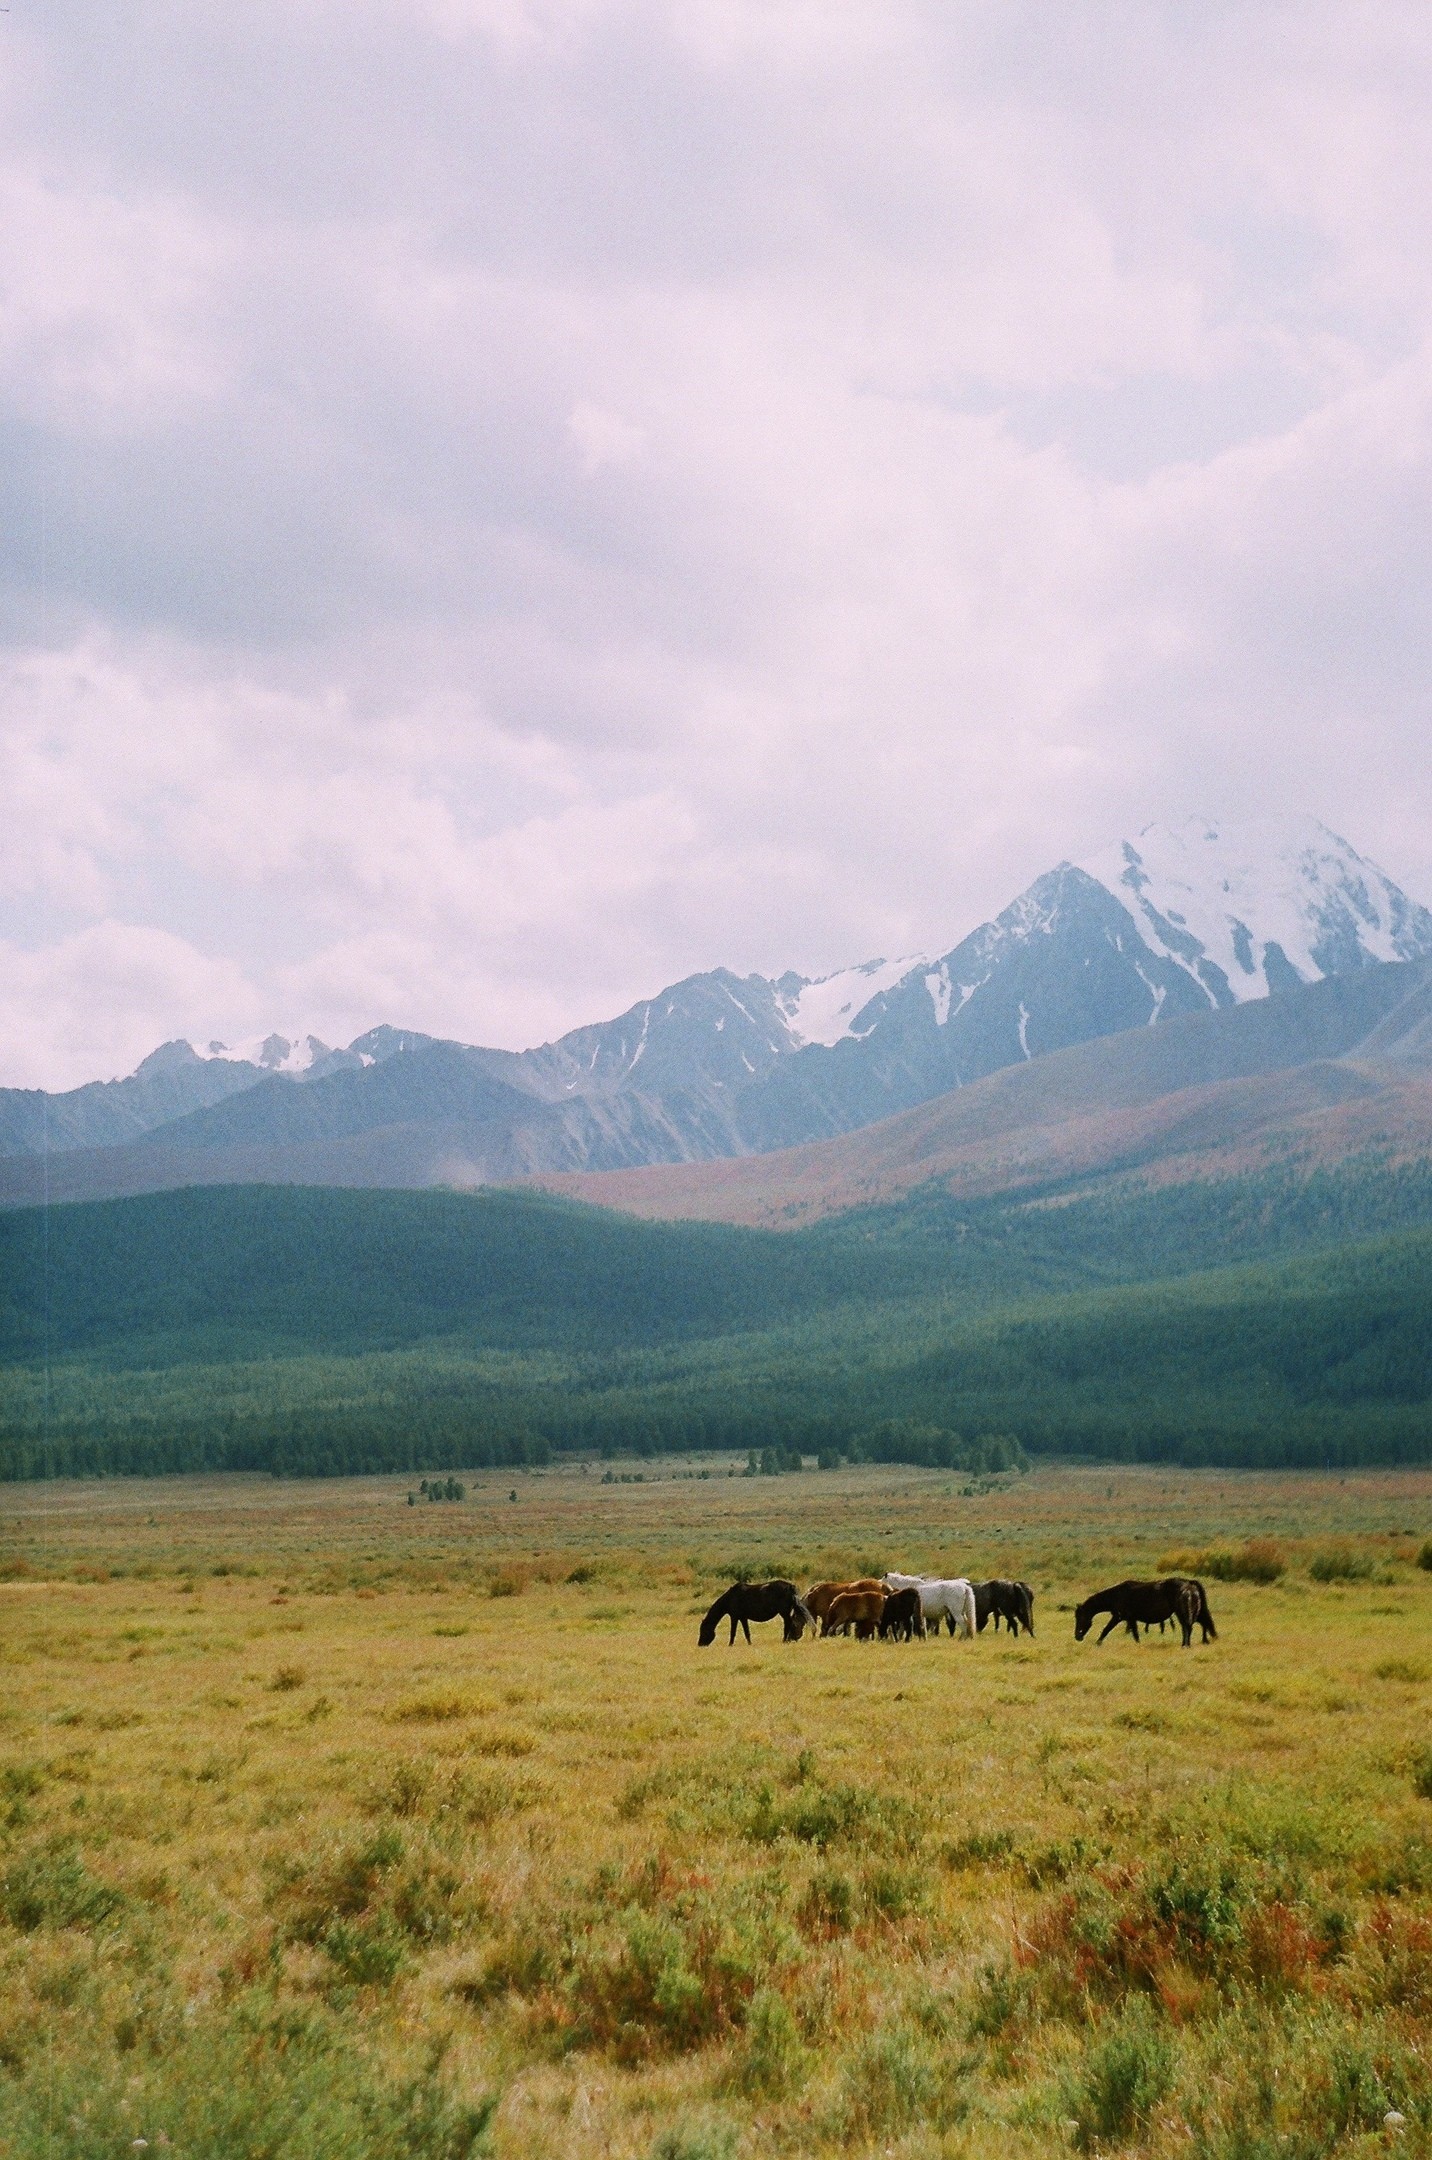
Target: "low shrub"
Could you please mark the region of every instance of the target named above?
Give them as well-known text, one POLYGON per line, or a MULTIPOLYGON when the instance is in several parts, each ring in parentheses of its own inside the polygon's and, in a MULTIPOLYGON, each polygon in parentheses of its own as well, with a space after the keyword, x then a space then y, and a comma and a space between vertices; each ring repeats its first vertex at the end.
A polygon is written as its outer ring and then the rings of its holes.
POLYGON ((464 1765, 436 1765, 424 1756, 400 1760, 367 1801, 372 1813, 389 1813, 401 1819, 419 1819, 439 1825, 458 1823, 471 1827, 482 1827, 505 1815, 521 1812, 534 1804, 542 1788, 530 1778, 499 1767, 476 1772, 464 1765))
POLYGON ((322 1935, 321 1946, 342 1981, 354 1986, 388 1986, 397 1978, 407 1961, 407 1948, 403 1932, 389 1914, 381 1912, 367 1919, 334 1922, 322 1935))
POLYGON ((428 1945, 450 1940, 471 1905, 474 1915, 480 1909, 466 1893, 462 1874, 445 1854, 421 1846, 413 1852, 395 1827, 385 1826, 368 1838, 306 1865, 287 1863, 275 1871, 269 1901, 283 1940, 307 1942, 323 1949, 343 1977, 358 1985, 387 1984, 402 1966, 405 1944, 428 1945))
POLYGON ((831 1937, 849 1932, 856 1922, 856 1887, 851 1877, 838 1869, 822 1868, 812 1874, 798 1912, 799 1922, 808 1933, 818 1937, 831 1937))
POLYGON ((632 2063, 662 2052, 682 2052, 746 2028, 754 1998, 800 1968, 802 1943, 786 1914, 787 1887, 782 1877, 766 1873, 720 1887, 698 1872, 680 1870, 659 1852, 629 1870, 599 1869, 575 1906, 524 1914, 521 1924, 498 1941, 481 1975, 463 1985, 469 2000, 482 2000, 509 1991, 528 1998, 533 2028, 563 2047, 590 2046, 632 2063))
POLYGON ((862 1904, 871 1917, 894 1923, 924 1913, 930 1904, 931 1886, 929 1875, 923 1869, 886 1865, 876 1865, 864 1870, 861 1881, 862 1904))
POLYGON ((651 2148, 650 2160, 735 2160, 739 2142, 738 2126, 724 2118, 708 2116, 685 2120, 663 2128, 657 2135, 651 2148))
POLYGON ((782 2096, 802 2082, 808 2066, 808 2055, 789 2005, 780 1991, 769 1987, 758 1990, 751 2000, 747 2017, 744 2047, 733 2068, 732 2082, 744 2093, 775 2098, 782 2096))
POLYGON ((1075 2125, 1076 2141, 1084 2151, 1106 2142, 1123 2141, 1144 2125, 1173 2083, 1175 2057, 1173 2047, 1145 1998, 1136 1997, 1091 2041, 1077 2069, 1064 2085, 1063 2100, 1066 2115, 1075 2125))
POLYGON ((1379 1900, 1370 1913, 1359 1935, 1355 1960, 1349 1976, 1354 1989, 1370 2004, 1407 2010, 1424 2020, 1432 2016, 1432 1916, 1411 1912, 1401 1906, 1379 1900))
POLYGON ((453 1722, 472 1715, 473 1706, 464 1695, 454 1692, 444 1692, 410 1698, 395 1705, 388 1714, 391 1722, 416 1724, 453 1722))
POLYGON ((307 2160, 441 2160, 475 2160, 485 2149, 496 2098, 464 2103, 432 2069, 410 2080, 386 2080, 338 2018, 278 2012, 270 1999, 255 1994, 245 1998, 223 2030, 204 2020, 182 2024, 172 2044, 161 2051, 123 2050, 113 2057, 38 2055, 28 2076, 0 2079, 0 2145, 9 2160, 126 2160, 137 2150, 180 2153, 188 2160, 249 2160, 258 2155, 301 2155, 307 2160))
POLYGON ((72 1844, 49 1844, 21 1854, 0 1875, 0 1915, 20 1932, 33 1933, 41 1927, 91 1929, 116 1916, 126 1903, 122 1892, 89 1873, 72 1844))
POLYGON ((1347 1918, 1304 1892, 1297 1866, 1286 1859, 1260 1859, 1211 1840, 1181 1840, 1158 1869, 1102 1867, 1079 1874, 1026 1925, 1018 1955, 1041 2005, 1054 2016, 1079 2016, 1091 2001, 1118 2004, 1138 1995, 1161 1997, 1173 2005, 1204 1983, 1276 1998, 1310 1988, 1320 1970, 1342 1956, 1347 1944, 1347 1918))
POLYGON ((1009 1866, 1016 1857, 1015 1840, 1012 1833, 1005 1831, 971 1833, 960 1839, 948 1842, 940 1848, 940 1858, 947 1867, 956 1871, 970 1870, 980 1867, 1009 1866))
POLYGON ((923 1839, 923 1828, 915 1806, 899 1794, 840 1784, 825 1785, 812 1778, 799 1786, 788 1798, 778 1799, 768 1786, 760 1789, 742 1827, 747 1838, 769 1844, 785 1836, 823 1849, 839 1843, 855 1843, 867 1849, 912 1852, 923 1839))
POLYGON ((1309 1575, 1313 1580, 1324 1583, 1356 1581, 1369 1579, 1373 1572, 1373 1561, 1369 1555, 1357 1551, 1347 1543, 1336 1543, 1323 1548, 1315 1554, 1309 1564, 1309 1575))
POLYGON ((1220 1581, 1245 1581, 1266 1584, 1276 1581, 1286 1572, 1288 1563, 1282 1547, 1274 1539, 1254 1537, 1235 1549, 1217 1549, 1204 1556, 1202 1572, 1220 1581))
POLYGON ((1412 1778, 1413 1788, 1419 1797, 1432 1801, 1432 1749, 1424 1748, 1420 1752, 1413 1765, 1412 1778))
POLYGON ((1423 1542, 1416 1557, 1416 1565, 1422 1570, 1432 1572, 1432 1537, 1423 1542))
POLYGON ((913 2124, 940 2118, 946 2076, 944 2065, 924 2035, 912 2027, 898 2024, 878 2029, 859 2044, 843 2065, 831 2126, 840 2136, 870 2139, 898 2134, 913 2124))

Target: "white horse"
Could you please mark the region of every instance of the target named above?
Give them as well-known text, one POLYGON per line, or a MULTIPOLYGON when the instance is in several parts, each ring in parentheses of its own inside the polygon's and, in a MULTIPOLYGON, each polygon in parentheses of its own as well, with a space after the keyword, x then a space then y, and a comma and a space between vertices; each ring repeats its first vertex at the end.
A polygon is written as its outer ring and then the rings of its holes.
POLYGON ((913 1588, 919 1591, 923 1619, 928 1623, 933 1620, 936 1634, 942 1618, 947 1621, 951 1631, 967 1639, 974 1635, 976 1626, 976 1601, 972 1584, 965 1578, 942 1579, 922 1578, 891 1572, 881 1578, 890 1591, 913 1588))

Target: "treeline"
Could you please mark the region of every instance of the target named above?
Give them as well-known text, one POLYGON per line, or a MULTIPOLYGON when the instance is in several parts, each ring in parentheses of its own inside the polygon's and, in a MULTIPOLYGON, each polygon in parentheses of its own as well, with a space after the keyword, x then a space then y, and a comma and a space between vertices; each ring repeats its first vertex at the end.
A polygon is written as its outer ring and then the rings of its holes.
POLYGON ((0 1218, 0 1476, 242 1470, 279 1474, 434 1473, 540 1464, 562 1453, 645 1456, 695 1450, 910 1462, 979 1472, 984 1435, 1005 1435, 1016 1449, 1132 1460, 1289 1465, 1432 1461, 1432 1173, 1372 1165, 1300 1182, 1288 1174, 1160 1193, 962 1206, 937 1193, 781 1237, 704 1225, 652 1226, 529 1196, 281 1192, 191 1193, 52 1211, 51 1360, 43 1364, 43 1304, 12 1264, 36 1240, 34 1211, 0 1218))

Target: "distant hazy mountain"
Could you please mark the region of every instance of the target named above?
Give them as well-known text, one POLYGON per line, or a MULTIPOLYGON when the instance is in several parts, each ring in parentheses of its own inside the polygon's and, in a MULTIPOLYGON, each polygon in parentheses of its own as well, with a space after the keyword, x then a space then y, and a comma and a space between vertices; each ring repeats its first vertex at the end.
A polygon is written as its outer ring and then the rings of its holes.
POLYGON ((789 1230, 850 1208, 888 1203, 932 1182, 960 1199, 1116 1186, 1128 1180, 1163 1185, 1289 1168, 1301 1175, 1356 1159, 1387 1166, 1432 1157, 1432 963, 1375 965, 1269 997, 1080 1043, 1015 1065, 843 1135, 734 1159, 543 1176, 543 1185, 574 1198, 653 1218, 716 1220, 789 1230))
POLYGON ((998 1071, 1073 1045, 1183 1015, 1227 1008, 1356 970, 1432 956, 1432 917, 1345 842, 1314 822, 1237 828, 1193 821, 1174 829, 1153 827, 1081 865, 1061 864, 945 955, 869 962, 824 978, 737 976, 723 969, 691 977, 620 1015, 524 1053, 481 1049, 383 1026, 334 1051, 310 1036, 277 1035, 241 1046, 166 1044, 128 1078, 43 1098, 39 1091, 0 1090, 0 1155, 106 1153, 104 1163, 74 1164, 76 1188, 95 1192, 214 1177, 401 1184, 511 1178, 531 1172, 618 1168, 753 1154, 848 1132, 998 1071))

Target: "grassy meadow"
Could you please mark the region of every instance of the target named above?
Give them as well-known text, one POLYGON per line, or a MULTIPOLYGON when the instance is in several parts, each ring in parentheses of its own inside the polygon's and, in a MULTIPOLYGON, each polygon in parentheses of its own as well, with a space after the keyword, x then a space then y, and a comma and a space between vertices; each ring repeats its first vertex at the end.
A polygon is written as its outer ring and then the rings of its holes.
POLYGON ((407 1505, 408 1479, 292 1481, 237 1477, 6 1486, 0 1506, 0 2150, 24 2160, 167 2152, 177 2160, 451 2160, 486 2150, 504 2160, 726 2160, 757 2154, 1029 2155, 1114 2149, 1247 2160, 1432 2149, 1432 1573, 1416 1563, 1432 1528, 1432 1472, 1257 1473, 1045 1466, 999 1481, 876 1466, 762 1479, 729 1476, 729 1457, 474 1474, 464 1500, 407 1505), (887 1566, 1022 1576, 1036 1588, 1036 1638, 892 1644, 837 1641, 696 1647, 697 1615, 736 1572, 813 1577, 887 1566), (1094 1586, 1199 1557, 1220 1636, 1183 1653, 1176 1634, 1075 1645, 1069 1608, 1094 1586), (1250 1539, 1276 1581, 1225 1579, 1250 1539))

